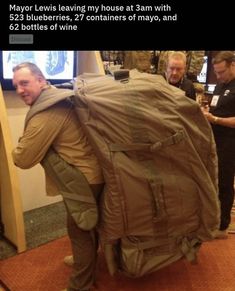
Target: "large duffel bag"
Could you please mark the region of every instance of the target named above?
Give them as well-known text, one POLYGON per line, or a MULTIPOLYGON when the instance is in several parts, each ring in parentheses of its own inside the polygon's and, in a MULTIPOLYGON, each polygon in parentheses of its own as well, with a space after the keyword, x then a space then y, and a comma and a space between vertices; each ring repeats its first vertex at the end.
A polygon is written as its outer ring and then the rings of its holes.
POLYGON ((91 74, 85 74, 78 77, 75 86, 75 108, 79 117, 100 161, 104 174, 106 184, 105 189, 100 205, 100 215, 99 228, 101 244, 104 250, 109 270, 112 275, 119 270, 130 276, 138 277, 163 267, 183 257, 195 262, 197 252, 201 243, 212 239, 214 230, 218 228, 219 218, 219 205, 217 195, 217 160, 213 135, 209 124, 203 115, 197 103, 185 96, 183 91, 167 84, 163 77, 139 72, 132 70, 128 79, 122 80, 116 80, 111 76, 99 76, 91 74))

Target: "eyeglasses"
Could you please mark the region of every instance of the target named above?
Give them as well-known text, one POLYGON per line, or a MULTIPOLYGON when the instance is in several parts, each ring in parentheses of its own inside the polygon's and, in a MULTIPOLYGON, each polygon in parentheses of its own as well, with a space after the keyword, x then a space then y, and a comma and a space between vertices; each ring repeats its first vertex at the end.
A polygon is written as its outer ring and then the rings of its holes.
POLYGON ((220 76, 224 74, 228 69, 227 67, 226 69, 225 69, 221 71, 214 71, 216 75, 219 75, 220 76))

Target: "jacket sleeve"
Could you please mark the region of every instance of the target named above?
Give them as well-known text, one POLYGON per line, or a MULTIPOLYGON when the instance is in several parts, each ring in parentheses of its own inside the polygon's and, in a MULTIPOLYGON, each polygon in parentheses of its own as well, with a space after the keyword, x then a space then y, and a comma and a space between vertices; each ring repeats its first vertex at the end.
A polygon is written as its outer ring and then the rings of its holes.
POLYGON ((23 169, 27 169, 32 167, 41 161, 45 155, 47 151, 52 144, 57 135, 60 130, 63 121, 61 116, 55 114, 53 110, 47 110, 39 113, 30 119, 24 132, 22 137, 19 140, 18 144, 12 153, 13 159, 15 165, 23 169))

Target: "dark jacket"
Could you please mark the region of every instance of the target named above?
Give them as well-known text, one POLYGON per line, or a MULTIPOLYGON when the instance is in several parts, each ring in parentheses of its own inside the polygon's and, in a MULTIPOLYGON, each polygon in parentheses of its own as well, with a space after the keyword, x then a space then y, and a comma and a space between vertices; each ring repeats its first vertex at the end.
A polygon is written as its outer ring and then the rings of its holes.
MULTIPOLYGON (((194 100, 196 100, 196 92, 192 81, 184 77, 181 81, 176 84, 170 84, 172 85, 178 88, 179 88, 184 91, 186 96, 194 100)), ((164 75, 163 73, 163 77, 166 79, 165 73, 164 75)))

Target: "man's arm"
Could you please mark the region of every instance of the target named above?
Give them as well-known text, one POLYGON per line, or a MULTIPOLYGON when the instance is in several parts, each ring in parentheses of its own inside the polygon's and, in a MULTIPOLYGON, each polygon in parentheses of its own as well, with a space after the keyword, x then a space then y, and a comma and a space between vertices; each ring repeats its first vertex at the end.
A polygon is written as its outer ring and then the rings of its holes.
POLYGON ((234 128, 235 128, 235 117, 219 117, 214 115, 206 110, 202 108, 202 110, 205 116, 210 123, 216 124, 227 127, 234 128))
POLYGON ((61 123, 49 110, 37 114, 29 121, 23 135, 19 140, 18 144, 12 153, 13 158, 15 165, 19 167, 24 169, 31 168, 42 160, 57 135, 60 129, 61 123))

